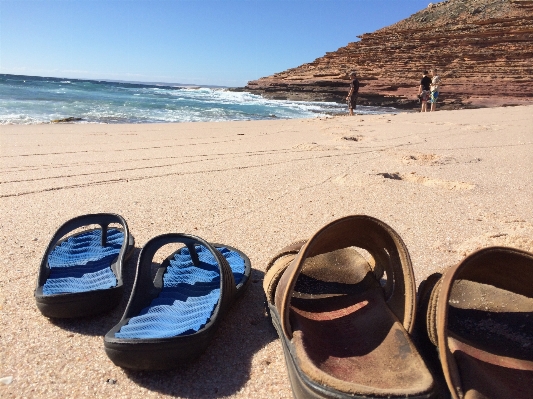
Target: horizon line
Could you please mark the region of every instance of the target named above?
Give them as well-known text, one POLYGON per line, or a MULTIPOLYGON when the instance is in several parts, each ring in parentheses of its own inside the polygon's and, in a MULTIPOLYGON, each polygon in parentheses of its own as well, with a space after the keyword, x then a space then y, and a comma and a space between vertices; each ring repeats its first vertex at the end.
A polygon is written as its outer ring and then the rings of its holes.
POLYGON ((0 73, 0 75, 18 76, 22 77, 39 78, 63 79, 66 80, 91 81, 99 82, 120 83, 134 84, 145 85, 152 85, 156 86, 161 85, 172 87, 194 87, 217 88, 234 88, 234 86, 199 84, 183 83, 165 82, 159 81, 155 82, 147 81, 137 81, 114 79, 99 79, 79 78, 75 78, 52 76, 29 75, 6 73, 0 73))

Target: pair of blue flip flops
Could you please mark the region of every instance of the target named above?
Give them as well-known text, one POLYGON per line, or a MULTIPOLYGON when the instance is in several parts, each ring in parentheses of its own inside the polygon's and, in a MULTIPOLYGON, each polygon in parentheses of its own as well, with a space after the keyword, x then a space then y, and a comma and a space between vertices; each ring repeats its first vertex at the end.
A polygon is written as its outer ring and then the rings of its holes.
MULTIPOLYGON (((166 369, 175 367, 201 354, 207 347, 221 319, 236 298, 242 294, 249 282, 251 267, 248 257, 238 250, 227 245, 211 244, 196 236, 175 233, 162 235, 150 240, 143 248, 139 256, 134 286, 125 312, 118 324, 105 335, 104 342, 106 352, 113 362, 122 367, 136 369, 166 369), (168 244, 183 244, 182 248, 169 255, 158 267, 154 274, 152 264, 156 251, 168 244)), ((124 291, 122 272, 124 263, 133 254, 134 240, 128 229, 126 222, 121 216, 113 214, 95 214, 81 216, 68 221, 54 235, 42 259, 35 296, 38 307, 44 316, 65 318, 87 316, 110 310, 120 304, 124 291), (71 234, 76 230, 91 225, 99 225, 100 227, 71 234)))

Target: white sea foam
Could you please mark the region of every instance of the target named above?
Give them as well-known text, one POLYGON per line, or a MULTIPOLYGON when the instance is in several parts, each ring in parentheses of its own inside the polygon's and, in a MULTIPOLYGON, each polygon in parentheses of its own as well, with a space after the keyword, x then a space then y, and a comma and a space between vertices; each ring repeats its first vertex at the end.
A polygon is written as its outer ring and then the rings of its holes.
MULTIPOLYGON (((105 82, 38 79, 24 81, 11 76, 3 80, 0 74, 0 124, 25 124, 48 123, 52 120, 73 117, 83 119, 78 123, 145 123, 243 120, 252 120, 276 118, 307 118, 339 113, 347 113, 345 104, 323 102, 270 100, 247 92, 236 92, 221 88, 192 87, 178 88, 143 86, 105 82)), ((366 113, 384 113, 384 109, 361 107, 357 112, 366 113)))

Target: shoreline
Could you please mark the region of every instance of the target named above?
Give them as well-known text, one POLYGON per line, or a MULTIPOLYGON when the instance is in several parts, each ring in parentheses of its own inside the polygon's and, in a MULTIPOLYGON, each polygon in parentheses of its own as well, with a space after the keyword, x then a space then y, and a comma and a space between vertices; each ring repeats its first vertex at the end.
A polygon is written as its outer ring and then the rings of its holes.
POLYGON ((196 121, 251 120, 258 119, 311 117, 321 113, 338 111, 345 106, 334 103, 297 103, 290 101, 271 101, 259 96, 242 93, 232 93, 225 89, 204 87, 200 89, 179 89, 168 86, 162 86, 83 80, 63 80, 59 78, 33 78, 10 75, 2 77, 0 84, 0 95, 6 96, 0 116, 0 124, 19 123, 26 124, 55 121, 66 122, 141 123, 158 122, 162 123, 196 121))
MULTIPOLYGON (((346 116, 348 111, 346 110, 340 110, 337 112, 321 110, 322 111, 313 111, 315 114, 306 118, 302 117, 279 117, 274 114, 264 118, 250 119, 219 120, 189 121, 177 121, 173 122, 161 121, 131 122, 102 122, 86 120, 80 117, 68 117, 47 121, 28 123, 0 123, 0 126, 24 126, 55 125, 73 124, 118 125, 138 125, 165 124, 174 123, 178 124, 185 123, 213 123, 236 122, 259 121, 288 120, 311 119, 326 117, 335 117, 346 116)), ((372 115, 384 115, 405 112, 413 112, 410 110, 405 110, 392 107, 362 106, 369 108, 366 111, 359 108, 359 112, 354 114, 359 116, 372 115)))
MULTIPOLYGON (((274 84, 270 87, 257 85, 238 88, 228 88, 229 91, 240 92, 247 92, 253 94, 260 95, 264 98, 274 100, 304 101, 335 102, 339 104, 345 104, 345 98, 349 88, 349 82, 339 86, 339 82, 318 82, 317 87, 313 84, 304 85, 298 84, 289 85, 285 84, 278 86, 274 84)), ((526 106, 533 105, 533 101, 527 97, 512 97, 508 96, 500 97, 494 96, 490 97, 460 96, 447 94, 444 90, 440 95, 438 105, 440 110, 451 110, 474 109, 502 107, 526 106)), ((372 92, 368 93, 361 91, 358 100, 358 105, 381 107, 393 107, 403 111, 415 111, 421 107, 414 93, 418 90, 415 84, 413 87, 402 87, 395 90, 398 94, 388 93, 384 94, 372 92)))
POLYGON ((533 105, 428 113, 405 113, 345 117, 197 123, 4 125, 0 128, 1 160, 0 208, 3 216, 0 229, 4 242, 4 258, 0 265, 0 312, 3 322, 0 377, 14 377, 9 385, 0 385, 1 397, 125 397, 134 399, 163 398, 292 398, 281 344, 264 313, 262 279, 270 257, 285 245, 310 236, 326 223, 351 214, 368 214, 388 224, 401 236, 409 251, 418 284, 430 274, 454 264, 475 250, 487 246, 510 246, 533 252, 533 130, 533 105), (232 307, 206 352, 196 361, 181 369, 165 372, 128 372, 113 365, 104 352, 102 337, 123 314, 135 276, 136 261, 143 245, 154 236, 172 232, 188 233, 242 250, 251 260, 253 271, 249 291, 232 307), (53 234, 63 222, 80 214, 107 212, 122 214, 136 240, 136 251, 123 270, 126 293, 120 305, 110 313, 80 320, 48 320, 36 309, 33 291, 41 257, 53 234))
MULTIPOLYGON (((206 121, 178 121, 174 122, 158 121, 140 122, 136 123, 128 122, 104 122, 88 121, 78 117, 67 117, 46 122, 25 123, 10 123, 0 124, 0 126, 35 126, 46 125, 83 124, 108 125, 138 125, 165 124, 174 123, 178 124, 187 123, 213 123, 236 122, 259 121, 286 120, 311 119, 326 117, 337 117, 348 116, 346 112, 341 111, 337 112, 322 112, 316 111, 317 115, 306 118, 293 118, 272 116, 262 119, 228 120, 206 121)), ((400 113, 420 113, 420 103, 416 102, 416 107, 406 107, 400 98, 400 108, 393 105, 381 105, 367 101, 363 101, 359 106, 374 108, 381 108, 383 111, 388 110, 389 112, 378 113, 363 113, 355 111, 353 116, 380 115, 386 115, 400 113), (402 103, 405 107, 401 107, 402 103)), ((437 111, 465 110, 484 109, 489 108, 493 109, 513 107, 532 106, 528 103, 524 104, 503 102, 499 104, 490 103, 485 105, 455 105, 437 104, 437 111)), ((288 99, 288 101, 299 101, 308 102, 313 100, 295 100, 288 99)), ((273 100, 285 101, 284 99, 278 98, 269 98, 273 100)), ((335 103, 343 106, 345 102, 339 101, 335 103)), ((257 95, 257 93, 250 92, 248 93, 257 95)), ((264 97, 263 93, 259 95, 264 97)))

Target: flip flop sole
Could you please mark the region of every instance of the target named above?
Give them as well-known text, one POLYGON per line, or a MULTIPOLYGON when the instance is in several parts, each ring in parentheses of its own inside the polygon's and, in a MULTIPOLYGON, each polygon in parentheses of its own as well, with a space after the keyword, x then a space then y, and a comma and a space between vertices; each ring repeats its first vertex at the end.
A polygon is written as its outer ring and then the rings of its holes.
MULTIPOLYGON (((242 263, 237 273, 231 267, 230 262, 226 262, 228 269, 222 267, 223 273, 235 273, 240 281, 235 285, 235 278, 221 280, 230 281, 235 286, 230 297, 226 297, 223 311, 216 313, 221 299, 212 305, 215 309, 210 316, 212 310, 187 307, 187 300, 213 291, 219 280, 215 277, 215 285, 201 279, 213 278, 211 268, 192 270, 190 258, 180 271, 175 269, 181 266, 170 263, 177 258, 183 259, 182 248, 172 254, 159 266, 153 285, 143 294, 139 295, 137 283, 130 299, 130 304, 137 300, 148 306, 138 307, 132 311, 126 310, 124 317, 114 328, 107 333, 104 339, 105 350, 109 358, 118 366, 129 369, 160 370, 175 368, 196 358, 204 352, 215 335, 218 326, 229 306, 244 293, 250 282, 251 265, 247 256, 235 248, 220 244, 209 244, 206 248, 217 252, 222 259, 226 256, 232 258, 231 264, 238 258, 242 263), (196 323, 196 327, 186 324, 197 318, 199 311, 207 314, 204 322, 196 323), (185 284, 186 279, 196 284, 185 284), (169 290, 167 285, 173 285, 169 290), (150 316, 157 312, 157 316, 150 316)), ((147 258, 139 259, 138 274, 147 262, 147 258)), ((200 246, 195 246, 194 252, 200 253, 199 261, 203 257, 200 246)), ((190 254, 191 241, 187 246, 190 254)), ((179 238, 185 235, 173 235, 179 238)), ((197 241, 195 244, 205 245, 197 241)))
POLYGON ((123 295, 122 266, 134 253, 134 239, 128 230, 125 220, 117 214, 94 214, 81 216, 68 221, 58 229, 44 254, 34 295, 37 307, 44 316, 54 318, 86 317, 111 310, 119 304, 123 295), (102 224, 101 229, 90 229, 76 234, 68 235, 72 230, 94 224, 102 224), (107 228, 112 223, 122 224, 122 228, 107 228))

